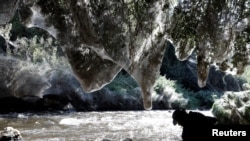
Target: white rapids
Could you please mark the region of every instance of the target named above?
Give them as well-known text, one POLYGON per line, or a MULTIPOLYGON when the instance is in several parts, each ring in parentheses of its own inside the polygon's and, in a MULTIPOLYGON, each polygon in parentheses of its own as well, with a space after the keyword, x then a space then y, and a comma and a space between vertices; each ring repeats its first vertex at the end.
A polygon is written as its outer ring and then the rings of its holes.
MULTIPOLYGON (((182 126, 174 126, 172 122, 172 111, 153 111, 126 111, 104 112, 74 112, 58 114, 51 114, 53 113, 45 114, 22 114, 4 115, 0 115, 0 128, 2 129, 5 127, 10 126, 19 130, 24 140, 25 141, 124 141, 125 139, 129 139, 133 141, 181 141, 182 126)), ((211 111, 201 112, 206 115, 211 115, 211 111)))

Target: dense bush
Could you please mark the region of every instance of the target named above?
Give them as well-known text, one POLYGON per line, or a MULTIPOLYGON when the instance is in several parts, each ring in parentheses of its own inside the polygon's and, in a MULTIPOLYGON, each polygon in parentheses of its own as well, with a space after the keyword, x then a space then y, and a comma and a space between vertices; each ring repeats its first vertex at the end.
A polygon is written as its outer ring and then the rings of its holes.
POLYGON ((250 66, 249 66, 247 68, 246 66, 244 73, 239 77, 244 80, 249 84, 250 84, 250 66))
POLYGON ((47 31, 44 30, 39 28, 28 28, 21 23, 20 21, 19 14, 18 16, 17 12, 10 22, 12 24, 12 28, 10 32, 11 33, 10 38, 10 40, 14 41, 18 38, 20 38, 25 37, 29 39, 34 37, 35 36, 48 38, 50 36, 47 31))
POLYGON ((124 70, 123 70, 119 73, 118 73, 114 80, 112 82, 106 86, 109 90, 114 91, 119 93, 123 91, 127 91, 135 88, 139 86, 138 85, 134 79, 124 70))
POLYGON ((156 101, 160 99, 160 100, 164 99, 164 103, 168 105, 167 108, 173 108, 180 107, 190 109, 209 109, 211 108, 215 98, 219 97, 221 95, 218 93, 206 90, 201 90, 196 92, 188 90, 184 88, 179 84, 174 81, 166 79, 166 78, 162 76, 160 77, 159 77, 155 84, 154 88, 155 92, 154 97, 156 101))
MULTIPOLYGON (((154 86, 153 89, 152 97, 153 105, 153 109, 169 109, 176 108, 180 107, 190 109, 209 109, 211 108, 215 98, 219 97, 221 95, 218 93, 206 90, 196 91, 198 92, 191 91, 184 88, 179 84, 172 80, 166 79, 166 77, 164 76, 160 76, 156 81, 154 86)), ((106 88, 113 94, 119 95, 124 98, 126 97, 130 99, 138 100, 140 103, 142 100, 141 93, 139 88, 135 80, 128 74, 123 71, 122 70, 112 82, 105 87, 106 88)))
POLYGON ((245 91, 241 92, 227 92, 223 95, 221 99, 216 100, 214 104, 213 103, 212 111, 213 113, 217 118, 220 123, 229 124, 250 124, 250 118, 249 120, 250 114, 250 104, 249 102, 250 98, 249 91, 245 91))

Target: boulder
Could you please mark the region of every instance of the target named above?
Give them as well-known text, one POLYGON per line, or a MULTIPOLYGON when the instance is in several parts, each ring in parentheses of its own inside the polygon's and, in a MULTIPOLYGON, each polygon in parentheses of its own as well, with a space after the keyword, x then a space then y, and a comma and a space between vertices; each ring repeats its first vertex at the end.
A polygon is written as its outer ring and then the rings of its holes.
POLYGON ((1 57, 0 55, 0 75, 1 73, 0 82, 0 98, 3 97, 14 96, 14 97, 35 96, 42 97, 42 92, 46 89, 50 87, 50 85, 46 79, 42 76, 41 70, 37 69, 39 68, 33 64, 16 59, 8 57, 1 57))
POLYGON ((22 139, 22 137, 20 131, 17 131, 19 130, 12 128, 14 127, 5 127, 3 131, 1 131, 0 137, 0 141, 21 141, 22 139))
POLYGON ((25 96, 20 98, 12 96, 4 97, 0 98, 0 113, 5 113, 16 112, 20 113, 21 112, 36 112, 52 110, 66 110, 65 107, 69 104, 69 100, 62 96, 54 94, 46 94, 48 95, 44 95, 42 98, 35 96, 25 96))

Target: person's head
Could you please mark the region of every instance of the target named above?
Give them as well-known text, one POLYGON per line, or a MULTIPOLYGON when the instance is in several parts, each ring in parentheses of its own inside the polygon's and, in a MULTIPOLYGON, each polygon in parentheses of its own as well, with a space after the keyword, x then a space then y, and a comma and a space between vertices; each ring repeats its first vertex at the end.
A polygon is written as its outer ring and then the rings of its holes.
POLYGON ((180 108, 182 109, 177 109, 173 112, 172 116, 173 120, 173 124, 175 125, 178 124, 182 126, 184 125, 185 119, 186 119, 188 114, 185 109, 180 108))

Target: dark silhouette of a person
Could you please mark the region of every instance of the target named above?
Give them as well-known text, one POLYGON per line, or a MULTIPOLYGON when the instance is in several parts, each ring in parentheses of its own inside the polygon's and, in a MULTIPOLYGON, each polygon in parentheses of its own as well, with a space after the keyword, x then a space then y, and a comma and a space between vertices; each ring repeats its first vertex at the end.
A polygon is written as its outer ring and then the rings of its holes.
POLYGON ((187 113, 185 109, 178 109, 174 111, 172 115, 174 125, 178 124, 183 127, 182 133, 182 137, 183 141, 192 141, 201 140, 201 138, 206 138, 204 137, 209 136, 207 133, 211 133, 209 131, 214 124, 216 124, 217 120, 216 118, 208 116, 206 116, 198 112, 189 111, 191 112, 187 113))

